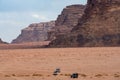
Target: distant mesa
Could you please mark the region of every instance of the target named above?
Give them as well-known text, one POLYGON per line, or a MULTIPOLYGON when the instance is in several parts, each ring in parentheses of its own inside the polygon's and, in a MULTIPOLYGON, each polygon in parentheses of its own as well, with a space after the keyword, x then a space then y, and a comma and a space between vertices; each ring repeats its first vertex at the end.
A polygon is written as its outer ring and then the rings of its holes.
POLYGON ((47 22, 35 23, 31 24, 26 28, 22 30, 20 35, 15 39, 11 42, 14 43, 22 43, 35 42, 45 41, 48 40, 48 33, 47 32, 52 30, 53 28, 54 30, 55 25, 55 21, 50 21, 52 22, 47 22))

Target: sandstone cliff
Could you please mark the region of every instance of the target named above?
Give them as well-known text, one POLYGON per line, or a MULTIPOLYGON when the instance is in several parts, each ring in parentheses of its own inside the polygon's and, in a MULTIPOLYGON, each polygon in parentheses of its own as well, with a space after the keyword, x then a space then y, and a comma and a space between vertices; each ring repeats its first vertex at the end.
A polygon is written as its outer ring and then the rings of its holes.
POLYGON ((83 5, 69 5, 71 6, 67 6, 67 7, 63 9, 62 13, 60 14, 55 22, 55 29, 47 33, 49 33, 49 38, 51 39, 55 39, 55 36, 58 36, 69 33, 71 32, 72 28, 78 24, 78 19, 80 19, 84 12, 85 6, 83 5))
POLYGON ((86 7, 84 15, 79 20, 77 26, 75 26, 72 30, 72 32, 62 36, 57 37, 57 39, 56 39, 49 44, 50 47, 67 47, 88 46, 120 46, 120 0, 88 0, 87 3, 87 7, 86 7))
POLYGON ((65 8, 63 10, 61 14, 61 16, 60 14, 55 22, 53 20, 52 22, 38 23, 29 25, 27 28, 23 29, 21 33, 17 38, 18 39, 13 40, 12 43, 20 43, 29 42, 33 42, 46 41, 44 40, 50 41, 55 39, 57 35, 58 36, 65 34, 70 33, 70 32, 74 26, 76 26, 78 23, 78 19, 81 18, 82 14, 83 15, 85 7, 84 5, 72 5, 68 6, 65 8))
POLYGON ((55 22, 53 21, 49 22, 45 22, 39 23, 30 24, 27 28, 23 29, 21 33, 17 38, 18 39, 13 40, 12 43, 20 43, 33 42, 37 42, 44 41, 48 39, 48 31, 52 31, 50 30, 54 29, 55 25, 55 22))
POLYGON ((82 14, 83 16, 85 6, 83 5, 73 5, 69 6, 66 6, 68 7, 64 8, 61 14, 62 15, 59 15, 56 21, 56 26, 55 24, 57 31, 58 32, 60 33, 58 34, 62 33, 60 34, 64 33, 63 34, 69 33, 72 29, 72 28, 78 24, 78 19, 81 18, 82 14))

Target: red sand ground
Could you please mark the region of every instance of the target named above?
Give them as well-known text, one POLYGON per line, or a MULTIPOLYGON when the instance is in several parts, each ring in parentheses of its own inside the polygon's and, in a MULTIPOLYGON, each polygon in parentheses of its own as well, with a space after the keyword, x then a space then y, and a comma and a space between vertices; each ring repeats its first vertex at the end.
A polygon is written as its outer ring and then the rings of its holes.
POLYGON ((0 80, 72 80, 70 77, 71 74, 75 72, 79 73, 79 78, 74 80, 120 80, 120 48, 118 47, 113 47, 115 48, 109 47, 105 48, 53 48, 47 49, 49 48, 43 49, 18 49, 4 50, 0 50, 0 80), (61 69, 61 73, 57 76, 53 76, 53 73, 56 68, 60 68, 61 69))
POLYGON ((47 45, 51 42, 49 41, 44 41, 40 42, 30 42, 26 43, 14 44, 0 44, 0 49, 27 49, 40 48, 42 46, 47 45))

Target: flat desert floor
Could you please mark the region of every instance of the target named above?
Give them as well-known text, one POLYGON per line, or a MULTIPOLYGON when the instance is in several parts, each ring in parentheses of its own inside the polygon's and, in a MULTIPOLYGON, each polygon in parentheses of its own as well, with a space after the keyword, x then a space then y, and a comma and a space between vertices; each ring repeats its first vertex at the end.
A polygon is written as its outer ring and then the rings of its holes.
POLYGON ((16 49, 0 50, 0 80, 73 80, 75 79, 70 78, 70 75, 73 73, 78 73, 79 75, 80 76, 76 79, 75 80, 120 80, 120 48, 118 47, 113 47, 115 48, 110 47, 102 48, 97 47, 99 48, 55 48, 37 49, 16 49), (61 71, 58 75, 54 76, 53 73, 54 72, 56 68, 60 68, 61 71))

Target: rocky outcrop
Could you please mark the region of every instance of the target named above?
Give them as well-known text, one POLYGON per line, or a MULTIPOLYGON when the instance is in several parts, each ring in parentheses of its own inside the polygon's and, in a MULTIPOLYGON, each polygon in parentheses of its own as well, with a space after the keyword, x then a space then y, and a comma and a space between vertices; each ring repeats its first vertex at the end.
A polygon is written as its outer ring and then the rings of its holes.
POLYGON ((48 45, 51 47, 77 47, 94 46, 120 46, 120 13, 120 0, 88 0, 87 3, 87 7, 86 7, 84 15, 79 20, 77 26, 76 26, 72 29, 71 33, 69 33, 65 35, 58 37, 48 45))
POLYGON ((13 40, 12 43, 20 43, 33 42, 38 42, 48 40, 48 31, 52 31, 50 30, 54 29, 55 25, 55 21, 50 21, 52 22, 46 22, 38 23, 30 24, 27 28, 23 29, 21 33, 17 38, 18 39, 13 40))
POLYGON ((2 41, 0 37, 0 44, 4 42, 2 41))
POLYGON ((0 44, 8 44, 6 42, 2 41, 1 37, 0 39, 0 44))
POLYGON ((69 6, 68 6, 65 8, 63 10, 61 14, 62 15, 59 15, 56 21, 56 27, 57 31, 59 34, 63 34, 70 33, 70 32, 74 26, 76 26, 78 23, 79 17, 80 19, 82 15, 83 15, 85 7, 84 5, 71 5, 69 6))
POLYGON ((70 33, 71 29, 72 31, 73 26, 77 25, 78 23, 78 19, 81 18, 82 14, 83 15, 85 7, 84 5, 71 5, 69 6, 68 6, 65 8, 63 10, 61 14, 62 15, 59 15, 56 21, 41 23, 37 23, 29 25, 27 28, 23 29, 21 33, 17 38, 18 39, 13 40, 12 43, 17 43, 32 42, 36 42, 43 41, 48 40, 46 41, 51 41, 57 38, 55 37, 61 35, 65 34, 70 33))
POLYGON ((55 30, 50 31, 49 34, 49 38, 51 39, 55 39, 56 36, 59 36, 65 34, 70 33, 73 27, 77 25, 78 23, 79 17, 80 19, 82 15, 83 15, 85 7, 85 5, 69 5, 71 6, 66 6, 68 7, 64 8, 62 12, 58 17, 55 23, 55 30))

